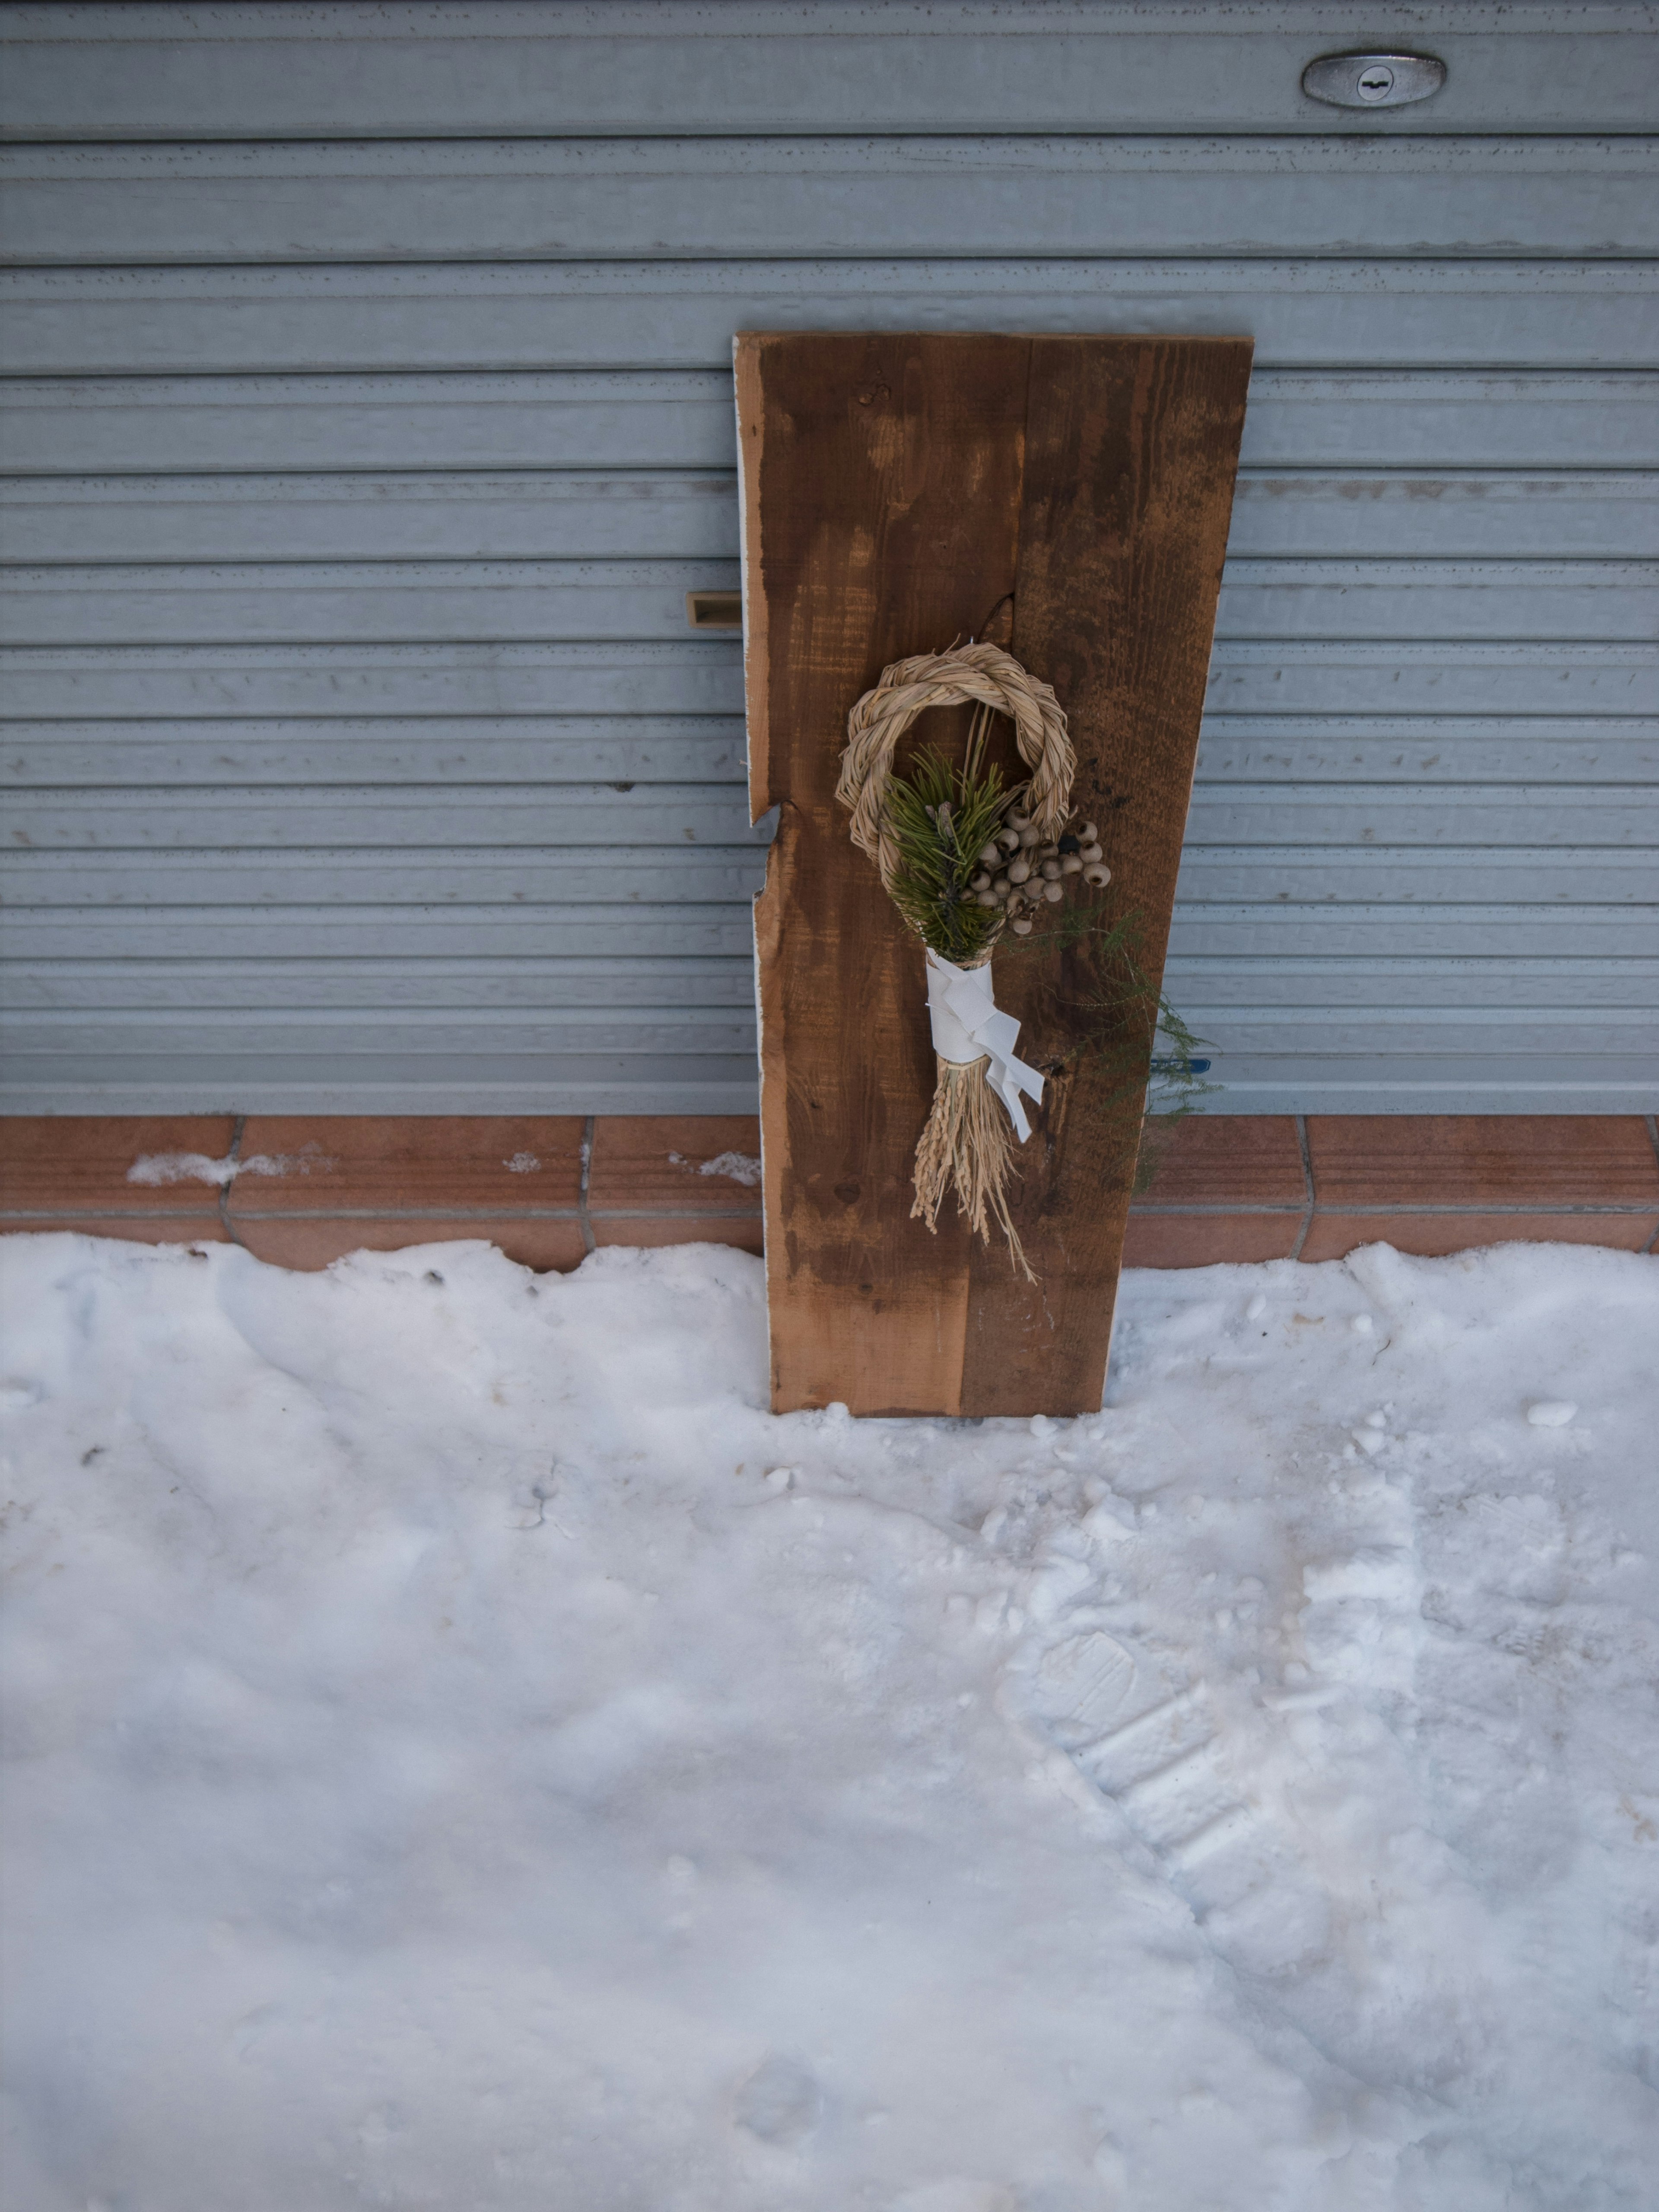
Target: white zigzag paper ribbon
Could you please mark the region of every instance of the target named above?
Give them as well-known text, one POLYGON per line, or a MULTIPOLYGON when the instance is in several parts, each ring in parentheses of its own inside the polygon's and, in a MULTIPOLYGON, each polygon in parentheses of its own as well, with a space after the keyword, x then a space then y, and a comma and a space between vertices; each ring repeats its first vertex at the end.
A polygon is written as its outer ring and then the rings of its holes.
POLYGON ((1013 1017, 995 1008, 989 962, 971 970, 960 968, 927 951, 927 994, 933 1047, 938 1056, 954 1064, 968 1064, 987 1057, 991 1063, 986 1079, 1006 1108, 1021 1144, 1030 1134, 1030 1126, 1019 1097, 1022 1092, 1037 1103, 1042 1095, 1042 1079, 1036 1071, 1013 1054, 1020 1025, 1013 1017))

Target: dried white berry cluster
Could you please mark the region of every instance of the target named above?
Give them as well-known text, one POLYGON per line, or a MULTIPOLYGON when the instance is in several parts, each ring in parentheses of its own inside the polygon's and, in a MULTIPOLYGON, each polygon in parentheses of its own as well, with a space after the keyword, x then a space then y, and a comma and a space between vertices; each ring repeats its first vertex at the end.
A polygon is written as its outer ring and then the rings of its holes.
POLYGON ((1058 903, 1064 896, 1067 879, 1077 877, 1091 888, 1103 888, 1110 880, 1094 822, 1084 822, 1063 832, 1054 842, 1045 842, 1028 815, 1011 810, 1001 830, 980 851, 980 870, 969 879, 968 892, 981 906, 1004 908, 1012 933, 1023 936, 1031 932, 1033 910, 1042 902, 1058 903))

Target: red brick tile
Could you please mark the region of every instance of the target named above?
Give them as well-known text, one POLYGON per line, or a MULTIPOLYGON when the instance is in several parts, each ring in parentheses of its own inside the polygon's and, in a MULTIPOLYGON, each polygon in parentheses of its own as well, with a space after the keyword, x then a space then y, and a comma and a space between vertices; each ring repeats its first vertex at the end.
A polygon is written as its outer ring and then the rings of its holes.
POLYGON ((73 1232, 89 1236, 150 1243, 197 1245, 229 1242, 216 1212, 212 1218, 183 1219, 114 1214, 85 1217, 45 1216, 8 1219, 0 1224, 0 1233, 9 1235, 73 1232))
POLYGON ((1360 1214, 1316 1213, 1300 1257, 1305 1261, 1339 1259, 1365 1243, 1385 1243, 1401 1251, 1425 1256, 1437 1256, 1501 1243, 1521 1242, 1601 1245, 1627 1250, 1641 1250, 1659 1228, 1659 1211, 1652 1214, 1492 1213, 1414 1214, 1411 1212, 1360 1214))
POLYGON ((758 1213, 749 1218, 722 1218, 717 1215, 667 1214, 642 1218, 593 1216, 592 1222, 596 1243, 601 1246, 634 1246, 651 1248, 693 1243, 724 1243, 759 1255, 763 1249, 763 1224, 758 1213))
POLYGON ((192 1155, 219 1160, 228 1152, 234 1121, 228 1115, 182 1117, 58 1116, 0 1118, 0 1207, 8 1212, 91 1208, 116 1212, 161 1212, 217 1217, 218 1186, 192 1178, 158 1183, 129 1182, 129 1172, 142 1160, 192 1155))
MULTIPOLYGON (((589 1182, 589 1205, 595 1212, 615 1207, 660 1209, 665 1212, 690 1212, 761 1206, 760 1186, 739 1179, 744 1173, 757 1172, 760 1143, 757 1116, 605 1116, 597 1121, 589 1182), (711 1164, 723 1160, 739 1170, 738 1177, 726 1171, 703 1172, 711 1164)), ((618 1237, 611 1241, 648 1241, 618 1237)))
POLYGON ((1301 1227, 1301 1214, 1275 1214, 1185 1216, 1131 1212, 1127 1229, 1123 1257, 1124 1266, 1152 1268, 1194 1267, 1222 1262, 1258 1261, 1290 1255, 1301 1227))
POLYGON ((1302 1204, 1305 1197, 1305 1178, 1294 1120, 1291 1115, 1212 1115, 1194 1114, 1176 1123, 1165 1137, 1154 1127, 1147 1139, 1157 1164, 1153 1182, 1143 1196, 1144 1203, 1236 1204, 1302 1204))
POLYGON ((1322 1206, 1468 1204, 1551 1206, 1626 1201, 1659 1203, 1659 1164, 1640 1116, 1448 1115, 1310 1116, 1307 1124, 1317 1202, 1322 1206))
POLYGON ((570 1221, 435 1218, 415 1221, 333 1217, 319 1218, 269 1218, 238 1220, 237 1237, 257 1258, 295 1271, 318 1271, 348 1254, 362 1250, 388 1251, 452 1241, 484 1241, 494 1244, 513 1261, 541 1272, 567 1271, 580 1264, 586 1249, 579 1223, 570 1221))
POLYGON ((279 1175, 245 1170, 232 1188, 231 1211, 236 1218, 333 1207, 574 1207, 580 1194, 582 1117, 319 1116, 255 1116, 246 1123, 240 1156, 245 1162, 261 1158, 284 1164, 279 1175))

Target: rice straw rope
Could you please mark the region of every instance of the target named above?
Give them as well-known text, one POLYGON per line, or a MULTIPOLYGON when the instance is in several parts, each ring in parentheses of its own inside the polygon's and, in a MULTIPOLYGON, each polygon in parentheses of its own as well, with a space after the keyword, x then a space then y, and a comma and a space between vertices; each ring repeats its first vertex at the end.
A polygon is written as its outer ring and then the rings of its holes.
MULTIPOLYGON (((890 895, 902 864, 886 805, 897 743, 920 714, 934 707, 973 703, 981 737, 992 712, 1008 716, 1030 780, 1009 795, 1048 844, 1057 839, 1069 813, 1076 761, 1065 717, 1052 690, 995 644, 971 642, 944 653, 914 656, 890 665, 851 709, 836 797, 851 813, 851 841, 873 861, 890 895)), ((972 1231, 988 1242, 992 1217, 1004 1232, 1013 1264, 1033 1281, 1008 1206, 1007 1185, 1013 1170, 1011 1121, 1023 1140, 1029 1129, 1018 1093, 1040 1097, 1041 1079, 1011 1055, 1017 1024, 995 1012, 988 970, 997 930, 980 958, 963 969, 949 966, 938 949, 929 945, 929 1002, 936 1052, 936 1086, 932 1109, 916 1148, 913 1213, 933 1231, 942 1201, 951 1188, 972 1231), (974 1040, 974 1028, 989 1029, 1002 1042, 982 1049, 974 1040), (962 979, 979 972, 981 981, 965 986, 962 979), (957 1018, 968 1011, 969 1028, 957 1018)))

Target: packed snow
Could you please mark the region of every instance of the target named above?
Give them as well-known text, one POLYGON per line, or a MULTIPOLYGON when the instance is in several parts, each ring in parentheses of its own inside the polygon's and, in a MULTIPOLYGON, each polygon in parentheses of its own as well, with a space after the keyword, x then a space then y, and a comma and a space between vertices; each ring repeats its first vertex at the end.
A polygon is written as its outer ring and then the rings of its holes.
POLYGON ((885 1420, 768 1413, 763 1270, 730 1249, 599 1250, 572 1276, 533 1276, 482 1243, 354 1256, 319 1276, 282 1273, 231 1247, 160 1249, 57 1235, 5 1244, 9 2202, 23 2212, 1590 2212, 1659 2203, 1659 1265, 1631 1254, 1548 1246, 1126 1276, 1106 1409, 1075 1421, 885 1420))

